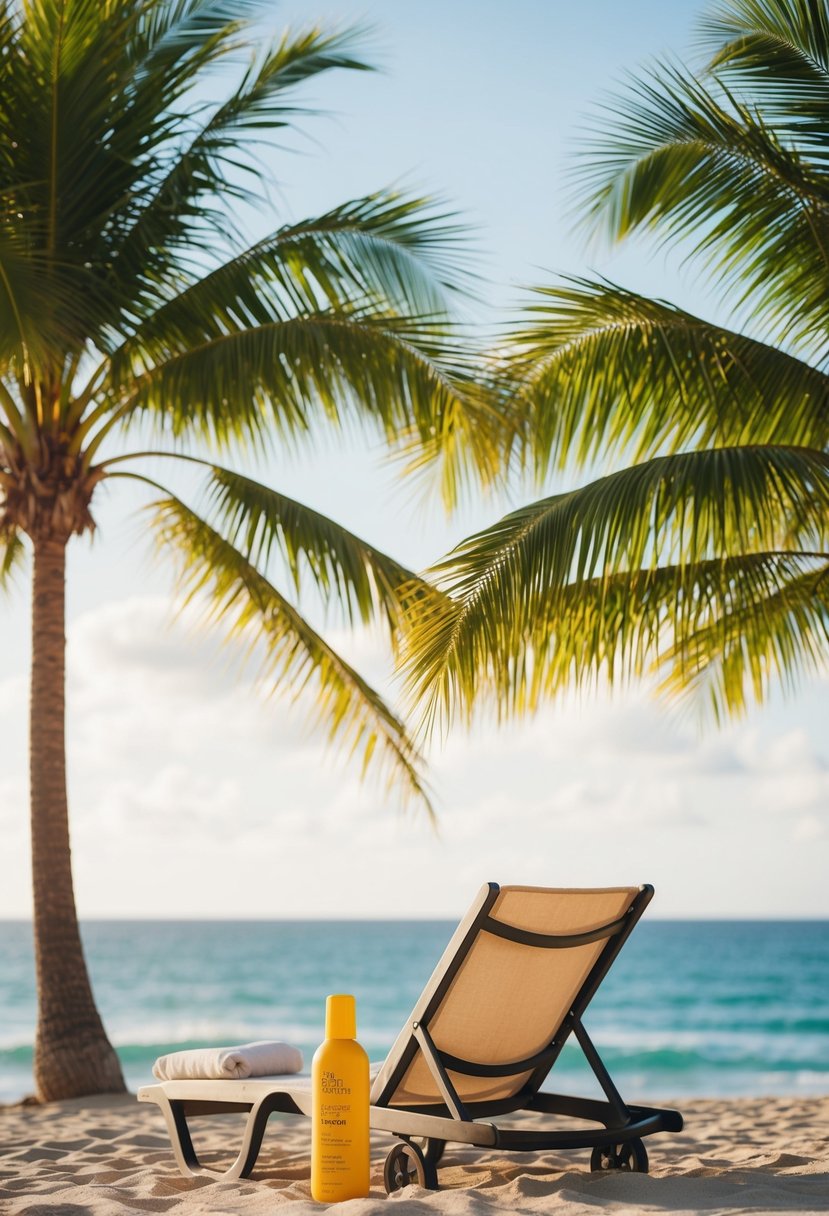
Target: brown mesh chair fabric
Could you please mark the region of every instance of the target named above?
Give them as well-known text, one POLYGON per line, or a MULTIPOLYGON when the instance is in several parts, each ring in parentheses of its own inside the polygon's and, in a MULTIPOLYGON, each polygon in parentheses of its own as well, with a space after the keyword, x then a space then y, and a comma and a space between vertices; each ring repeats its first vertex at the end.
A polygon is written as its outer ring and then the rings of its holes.
MULTIPOLYGON (((487 1066, 526 1060, 550 1045, 605 945, 606 939, 566 948, 550 949, 509 940, 480 928, 442 1000, 428 1018, 428 1031, 438 1051, 487 1066)), ((574 935, 600 929, 624 916, 640 890, 636 888, 572 889, 502 887, 488 915, 493 919, 522 930, 551 936, 574 935)), ((385 1102, 390 1105, 420 1106, 444 1102, 423 1053, 420 1049, 385 1102)), ((411 1039, 412 1020, 424 1016, 428 1005, 465 935, 463 921, 430 980, 408 1026, 403 1030, 373 1086, 373 1101, 380 1095, 393 1074, 394 1063, 411 1039)), ((527 1071, 504 1077, 477 1077, 446 1070, 463 1103, 508 1099, 517 1094, 531 1074, 527 1071)))

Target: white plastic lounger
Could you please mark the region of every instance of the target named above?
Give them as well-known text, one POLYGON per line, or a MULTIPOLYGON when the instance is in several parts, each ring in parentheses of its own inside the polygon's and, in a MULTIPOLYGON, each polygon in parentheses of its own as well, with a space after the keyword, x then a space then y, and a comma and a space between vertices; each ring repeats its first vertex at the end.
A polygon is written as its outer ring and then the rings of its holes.
MULTIPOLYGON (((585 1010, 653 894, 651 886, 579 890, 487 885, 480 892, 458 927, 400 1035, 374 1077, 371 1092, 371 1127, 399 1138, 386 1159, 384 1177, 388 1193, 414 1182, 434 1190, 438 1185, 437 1167, 447 1142, 513 1151, 592 1148, 591 1168, 648 1171, 648 1160, 642 1137, 658 1132, 682 1130, 679 1112, 624 1103, 581 1022, 585 1010), (540 1089, 570 1035, 574 1035, 605 1096, 605 1101, 563 1096, 540 1089), (522 1110, 587 1121, 592 1127, 530 1129, 505 1126, 499 1118, 522 1110)), ((239 1080, 169 1081, 139 1089, 138 1100, 157 1103, 164 1112, 180 1172, 228 1178, 247 1177, 255 1165, 268 1118, 274 1112, 311 1116, 310 1077, 289 1076, 239 1080), (249 1112, 241 1149, 229 1169, 222 1172, 202 1166, 194 1150, 186 1118, 230 1112, 249 1112)))

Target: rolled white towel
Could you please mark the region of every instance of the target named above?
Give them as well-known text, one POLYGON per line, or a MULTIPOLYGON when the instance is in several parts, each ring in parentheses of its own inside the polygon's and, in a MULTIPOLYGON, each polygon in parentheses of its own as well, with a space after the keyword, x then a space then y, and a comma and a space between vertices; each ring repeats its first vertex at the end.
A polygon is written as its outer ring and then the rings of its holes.
POLYGON ((159 1080, 200 1079, 244 1079, 250 1077, 291 1074, 300 1072, 303 1066, 303 1057, 299 1049, 283 1042, 261 1041, 232 1047, 204 1048, 175 1052, 159 1057, 153 1067, 153 1075, 159 1080))

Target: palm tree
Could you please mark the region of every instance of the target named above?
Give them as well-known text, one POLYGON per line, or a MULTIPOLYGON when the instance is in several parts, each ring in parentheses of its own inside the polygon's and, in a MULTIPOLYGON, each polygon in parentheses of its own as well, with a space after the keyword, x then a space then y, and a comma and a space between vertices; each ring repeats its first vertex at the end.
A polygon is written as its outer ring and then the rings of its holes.
POLYGON ((289 33, 265 45, 254 24, 263 7, 252 0, 0 0, 0 570, 5 581, 27 560, 32 561, 31 798, 38 1019, 34 1079, 44 1100, 123 1088, 123 1077, 93 1001, 78 930, 71 875, 64 746, 65 554, 69 541, 92 531, 99 487, 129 478, 151 491, 150 518, 161 544, 178 556, 183 592, 200 598, 227 634, 255 640, 269 678, 293 692, 308 686, 328 732, 428 806, 420 756, 396 713, 299 613, 296 596, 309 585, 354 621, 379 620, 395 630, 408 573, 400 564, 322 515, 222 463, 226 454, 300 444, 307 434, 351 424, 440 467, 450 496, 470 450, 485 457, 490 414, 481 414, 447 311, 447 294, 460 279, 460 227, 425 201, 388 192, 370 195, 246 244, 238 215, 263 197, 254 149, 301 113, 291 99, 296 86, 331 68, 362 69, 353 31, 289 33), (190 473, 177 493, 158 470, 185 466, 190 473), (191 502, 193 469, 203 481, 201 497, 191 502))
POLYGON ((629 461, 593 481, 523 507, 457 547, 434 572, 445 597, 412 616, 408 673, 430 722, 470 712, 478 700, 493 700, 503 715, 531 709, 562 688, 651 674, 668 694, 693 693, 718 716, 739 713, 779 681, 789 688, 829 656, 829 6, 822 0, 729 0, 706 20, 702 33, 709 60, 700 76, 675 65, 662 66, 607 105, 584 167, 590 215, 616 239, 644 231, 699 257, 732 310, 728 326, 594 277, 538 287, 525 317, 510 336, 506 358, 525 426, 524 447, 541 478, 570 462, 595 474, 601 461, 629 461))

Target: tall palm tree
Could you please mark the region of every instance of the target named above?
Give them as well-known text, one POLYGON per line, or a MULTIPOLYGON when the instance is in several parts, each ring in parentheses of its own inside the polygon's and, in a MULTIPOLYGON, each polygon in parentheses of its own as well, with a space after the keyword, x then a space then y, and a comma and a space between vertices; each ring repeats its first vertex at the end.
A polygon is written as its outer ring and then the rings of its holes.
POLYGON ((306 435, 351 423, 440 467, 450 495, 470 450, 486 460, 488 414, 482 414, 446 311, 447 293, 460 278, 459 227, 425 201, 388 192, 367 196, 245 244, 238 215, 263 196, 254 149, 301 113, 292 98, 295 87, 330 68, 362 69, 353 32, 308 30, 264 44, 255 22, 264 8, 252 0, 0 0, 0 569, 4 582, 27 560, 33 567, 31 718, 31 803, 38 1016, 34 1079, 44 1100, 123 1088, 123 1077, 93 1001, 78 930, 71 875, 64 746, 65 555, 68 542, 92 530, 99 488, 129 479, 148 488, 151 520, 161 544, 178 556, 184 593, 198 596, 228 633, 256 639, 269 678, 294 692, 308 685, 323 725, 373 766, 385 764, 389 781, 426 802, 421 758, 396 713, 299 613, 296 596, 309 584, 356 622, 378 619, 394 631, 408 574, 400 564, 322 515, 222 463, 227 454, 301 444, 306 435), (157 470, 185 466, 191 473, 177 492, 157 470), (202 495, 193 502, 192 470, 202 477, 202 495))
POLYGON ((445 597, 413 616, 408 672, 432 722, 491 698, 503 714, 526 711, 563 687, 656 673, 668 694, 695 692, 718 716, 740 712, 779 680, 788 687, 829 658, 829 8, 823 0, 728 0, 702 26, 708 66, 698 75, 674 64, 658 68, 609 104, 584 164, 590 214, 616 239, 647 231, 699 258, 732 310, 726 326, 597 278, 538 287, 525 317, 510 337, 506 359, 525 424, 524 447, 542 478, 554 468, 618 465, 599 479, 530 504, 464 542, 435 569, 445 597))

